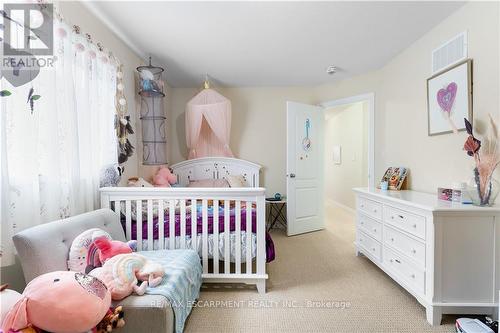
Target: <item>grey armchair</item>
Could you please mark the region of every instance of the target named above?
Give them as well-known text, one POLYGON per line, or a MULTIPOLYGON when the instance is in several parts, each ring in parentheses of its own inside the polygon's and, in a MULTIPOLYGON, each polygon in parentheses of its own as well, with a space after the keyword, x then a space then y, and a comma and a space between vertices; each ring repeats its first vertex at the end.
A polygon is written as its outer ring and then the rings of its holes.
MULTIPOLYGON (((25 278, 27 283, 39 275, 56 270, 67 270, 67 261, 70 247, 74 238, 84 231, 91 228, 100 228, 108 232, 113 239, 125 241, 125 234, 114 212, 108 209, 98 210, 45 224, 39 225, 16 234, 13 238, 14 243, 19 255, 25 278)), ((117 303, 124 306, 126 325, 119 332, 165 332, 169 333, 174 331, 174 314, 169 302, 163 295, 152 295, 136 296, 132 295, 117 303)))

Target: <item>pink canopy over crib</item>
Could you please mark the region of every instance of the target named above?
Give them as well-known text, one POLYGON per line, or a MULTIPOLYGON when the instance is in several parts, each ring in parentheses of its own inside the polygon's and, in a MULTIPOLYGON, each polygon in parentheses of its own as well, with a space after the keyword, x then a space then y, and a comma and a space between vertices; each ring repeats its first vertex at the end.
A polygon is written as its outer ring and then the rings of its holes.
POLYGON ((185 119, 186 125, 186 140, 189 152, 188 159, 204 157, 214 157, 218 156, 227 157, 234 157, 229 145, 231 124, 231 101, 211 88, 205 88, 187 103, 185 119))

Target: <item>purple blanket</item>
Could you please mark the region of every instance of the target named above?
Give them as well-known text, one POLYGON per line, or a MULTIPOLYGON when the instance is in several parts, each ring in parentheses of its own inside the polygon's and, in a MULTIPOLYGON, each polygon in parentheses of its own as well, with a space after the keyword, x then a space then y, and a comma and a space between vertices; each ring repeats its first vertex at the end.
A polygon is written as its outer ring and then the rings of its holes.
MULTIPOLYGON (((266 232, 266 262, 272 262, 275 258, 275 253, 274 244, 272 239, 268 232, 266 232)), ((196 235, 201 234, 203 225, 201 207, 198 206, 196 217, 196 235)), ((219 207, 218 229, 219 233, 223 233, 225 230, 224 219, 224 211, 223 207, 219 207)), ((185 226, 186 234, 190 236, 192 232, 191 227, 191 211, 188 207, 186 210, 185 226)), ((208 221, 207 225, 208 229, 208 234, 213 234, 213 207, 209 207, 208 212, 208 221)), ((181 217, 179 212, 176 212, 175 217, 175 236, 180 236, 181 232, 181 217)), ((234 207, 230 211, 230 218, 229 229, 231 233, 236 230, 236 220, 234 207)), ((164 237, 170 237, 169 214, 166 210, 164 218, 164 237)), ((158 219, 156 216, 153 220, 153 239, 158 239, 159 235, 159 226, 158 219)), ((241 231, 246 231, 246 208, 242 207, 241 210, 241 231)), ((251 232, 256 234, 256 212, 254 208, 252 208, 252 213, 251 232)), ((134 219, 131 226, 131 240, 137 240, 137 225, 134 219)), ((148 238, 147 219, 142 222, 142 238, 147 241, 148 238)), ((122 225, 125 231, 125 218, 122 214, 122 225)))

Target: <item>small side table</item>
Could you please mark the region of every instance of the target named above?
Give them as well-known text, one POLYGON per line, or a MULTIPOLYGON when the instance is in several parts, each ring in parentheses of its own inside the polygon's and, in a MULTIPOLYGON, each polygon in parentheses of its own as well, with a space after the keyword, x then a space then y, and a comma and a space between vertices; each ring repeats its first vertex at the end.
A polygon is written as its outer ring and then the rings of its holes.
POLYGON ((287 223, 286 214, 286 198, 282 198, 281 200, 272 200, 266 199, 266 202, 269 206, 269 212, 268 219, 269 223, 268 232, 272 230, 275 226, 277 222, 285 228, 287 223))

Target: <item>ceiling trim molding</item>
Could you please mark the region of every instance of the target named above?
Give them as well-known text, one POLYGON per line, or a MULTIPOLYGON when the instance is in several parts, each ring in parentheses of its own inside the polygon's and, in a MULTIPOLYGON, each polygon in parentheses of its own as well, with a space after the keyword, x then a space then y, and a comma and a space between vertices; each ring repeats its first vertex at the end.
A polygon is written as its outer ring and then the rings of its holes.
POLYGON ((118 28, 115 24, 111 23, 110 19, 97 8, 95 2, 89 1, 83 1, 82 4, 106 26, 124 43, 140 58, 145 61, 148 59, 148 55, 139 48, 136 44, 132 42, 122 30, 118 28))

